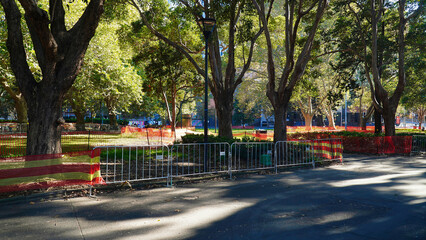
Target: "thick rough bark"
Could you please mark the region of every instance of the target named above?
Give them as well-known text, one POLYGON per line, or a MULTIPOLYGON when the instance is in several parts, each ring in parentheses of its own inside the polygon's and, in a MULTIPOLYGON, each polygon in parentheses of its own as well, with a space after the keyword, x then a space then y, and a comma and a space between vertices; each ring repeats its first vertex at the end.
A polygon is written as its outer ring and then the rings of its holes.
POLYGON ((382 114, 376 109, 374 112, 375 129, 375 134, 379 134, 382 133, 382 114))
POLYGON ((102 13, 104 0, 91 0, 77 23, 68 31, 65 25, 65 12, 62 1, 49 0, 49 13, 39 8, 36 1, 24 0, 18 0, 25 13, 25 19, 28 26, 36 55, 42 74, 42 81, 36 81, 27 62, 21 27, 21 15, 20 10, 15 0, 0 0, 5 13, 8 30, 7 46, 10 56, 11 67, 13 71, 19 87, 24 96, 28 106, 28 118, 29 122, 27 148, 26 155, 32 155, 60 153, 61 125, 63 121, 61 107, 66 93, 72 85, 81 67, 85 52, 91 39, 94 35, 102 13))
POLYGON ((74 109, 74 113, 76 117, 76 130, 79 131, 86 131, 85 124, 85 118, 84 120, 85 115, 85 111, 77 110, 74 109))
POLYGON ((37 98, 33 101, 28 101, 28 114, 29 124, 27 140, 27 149, 26 151, 27 155, 62 153, 61 144, 61 125, 65 122, 62 116, 62 110, 63 94, 59 94, 52 91, 44 94, 38 94, 37 98))
POLYGON ((233 95, 231 94, 223 93, 214 98, 215 102, 217 115, 219 126, 218 125, 219 136, 221 136, 229 138, 233 138, 232 129, 232 123, 233 101, 233 95))
POLYGON ((110 129, 113 130, 118 130, 118 125, 116 117, 116 114, 114 112, 110 112, 108 113, 109 117, 109 121, 110 129))
POLYGON ((387 106, 389 107, 385 107, 383 112, 383 116, 385 128, 385 136, 395 136, 396 131, 395 130, 395 123, 396 117, 395 119, 396 107, 395 109, 391 106, 387 106))
POLYGON ((287 106, 285 105, 281 105, 274 107, 274 118, 275 122, 274 129, 274 142, 282 141, 286 141, 287 139, 286 122, 285 118, 287 110, 287 106), (276 123, 279 122, 278 124, 276 123))

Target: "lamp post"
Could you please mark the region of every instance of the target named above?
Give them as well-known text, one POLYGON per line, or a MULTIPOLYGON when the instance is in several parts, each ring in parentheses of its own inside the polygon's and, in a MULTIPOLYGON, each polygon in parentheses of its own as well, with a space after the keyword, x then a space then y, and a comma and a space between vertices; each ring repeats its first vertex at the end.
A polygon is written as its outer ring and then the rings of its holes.
POLYGON ((204 109, 204 143, 208 143, 208 40, 213 31, 215 26, 216 20, 212 18, 201 18, 196 21, 202 26, 203 30, 203 34, 205 39, 205 90, 204 109))
POLYGON ((198 24, 202 26, 203 30, 203 34, 205 39, 205 89, 204 110, 204 165, 203 163, 204 168, 204 172, 206 172, 208 160, 207 162, 207 157, 208 129, 208 42, 209 38, 213 31, 215 26, 216 20, 212 18, 201 18, 197 20, 198 24))

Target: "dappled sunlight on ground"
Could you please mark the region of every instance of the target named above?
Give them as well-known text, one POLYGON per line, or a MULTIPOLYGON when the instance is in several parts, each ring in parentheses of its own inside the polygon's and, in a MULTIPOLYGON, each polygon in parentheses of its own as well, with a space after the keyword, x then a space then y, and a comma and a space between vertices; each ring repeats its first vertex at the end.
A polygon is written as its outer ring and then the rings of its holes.
POLYGON ((109 192, 100 190, 97 198, 72 198, 66 201, 59 199, 51 201, 28 201, 5 203, 0 203, 0 228, 5 239, 28 239, 35 240, 34 236, 49 236, 53 239, 207 239, 247 239, 251 240, 266 239, 290 239, 294 240, 317 239, 352 239, 356 240, 373 239, 426 239, 426 161, 421 157, 404 157, 350 156, 345 158, 344 164, 312 169, 295 169, 275 174, 263 174, 239 175, 233 180, 202 180, 192 184, 178 184, 171 188, 158 188, 143 190, 133 190, 126 188, 109 192))

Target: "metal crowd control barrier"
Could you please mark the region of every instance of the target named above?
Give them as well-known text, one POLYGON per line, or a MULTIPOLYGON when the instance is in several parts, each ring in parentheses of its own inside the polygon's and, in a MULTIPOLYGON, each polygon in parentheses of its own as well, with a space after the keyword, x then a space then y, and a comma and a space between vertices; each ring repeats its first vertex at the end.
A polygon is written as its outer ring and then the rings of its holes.
POLYGON ((304 141, 280 141, 275 143, 276 157, 277 167, 289 166, 304 165, 311 165, 315 168, 315 165, 314 142, 309 140, 304 141))
POLYGON ((170 172, 171 177, 178 177, 194 175, 209 174, 223 172, 228 172, 228 156, 230 153, 230 147, 228 143, 193 143, 191 144, 176 144, 171 147, 170 156, 170 172))
POLYGON ((101 174, 106 183, 117 183, 146 180, 163 179, 169 178, 169 154, 170 152, 168 146, 161 145, 157 146, 151 146, 105 146, 93 148, 101 150, 100 156, 101 174))
POLYGON ((426 151, 426 135, 414 135, 413 137, 412 148, 411 152, 415 154, 418 153, 425 153, 426 151))
POLYGON ((302 141, 285 141, 273 143, 269 142, 236 142, 231 145, 227 143, 208 143, 176 144, 170 147, 165 145, 125 146, 105 146, 93 148, 101 150, 100 157, 101 174, 106 183, 116 183, 160 179, 167 179, 167 184, 172 183, 173 177, 179 177, 208 174, 228 173, 232 179, 232 172, 245 171, 250 171, 266 169, 275 169, 276 173, 278 167, 301 165, 311 165, 315 168, 315 162, 320 161, 342 159, 341 139, 324 139, 326 140, 302 141))
POLYGON ((245 171, 266 169, 275 168, 276 164, 274 154, 274 144, 271 142, 236 142, 231 145, 230 166, 230 174, 232 178, 232 172, 237 171, 245 171))

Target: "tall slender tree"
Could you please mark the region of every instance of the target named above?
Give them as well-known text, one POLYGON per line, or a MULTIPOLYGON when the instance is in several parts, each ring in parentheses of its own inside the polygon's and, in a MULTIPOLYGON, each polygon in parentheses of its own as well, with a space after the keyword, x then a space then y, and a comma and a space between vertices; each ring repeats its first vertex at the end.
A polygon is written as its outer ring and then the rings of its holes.
MULTIPOLYGON (((184 12, 185 20, 195 22, 202 17, 209 18, 215 18, 217 21, 217 25, 210 37, 209 50, 209 60, 211 72, 211 78, 209 81, 209 87, 215 102, 219 127, 219 135, 232 138, 232 118, 234 94, 237 87, 243 80, 243 78, 250 66, 256 41, 263 31, 263 27, 256 27, 253 18, 253 13, 255 14, 252 4, 248 1, 242 0, 235 0, 195 1, 179 0, 174 1, 179 11, 184 12), (244 49, 244 55, 239 59, 236 52, 237 47, 244 49)), ((157 26, 152 22, 156 15, 155 10, 160 4, 146 4, 147 1, 139 0, 129 0, 132 5, 139 11, 141 19, 147 28, 157 37, 182 53, 191 63, 200 75, 205 76, 205 72, 201 63, 196 61, 193 56, 194 52, 199 54, 199 51, 192 51, 177 38, 173 38, 167 35, 161 30, 161 26, 157 26)), ((180 28, 185 25, 182 17, 182 24, 177 26, 176 31, 180 31, 180 28)), ((202 31, 202 26, 198 25, 200 34, 202 31)))
POLYGON ((273 1, 269 3, 269 9, 266 8, 265 0, 252 0, 258 12, 260 20, 264 29, 264 34, 266 39, 268 56, 267 67, 268 76, 267 95, 272 104, 274 111, 275 122, 274 129, 274 141, 281 141, 286 139, 286 111, 295 86, 300 80, 311 57, 311 53, 314 43, 314 38, 323 15, 328 4, 328 0, 316 0, 312 1, 306 0, 301 0, 295 1, 285 0, 283 5, 285 22, 284 42, 285 46, 285 58, 280 77, 277 77, 279 71, 276 66, 278 61, 274 57, 274 47, 272 43, 269 27, 269 18, 273 1), (306 35, 302 38, 300 34, 301 26, 303 21, 310 25, 306 35))

